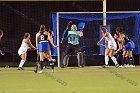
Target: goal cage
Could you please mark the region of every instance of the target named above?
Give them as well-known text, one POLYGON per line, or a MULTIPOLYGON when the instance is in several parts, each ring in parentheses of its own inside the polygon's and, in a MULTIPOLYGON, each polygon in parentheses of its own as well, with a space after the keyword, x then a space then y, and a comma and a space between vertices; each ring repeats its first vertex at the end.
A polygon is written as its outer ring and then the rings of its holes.
MULTIPOLYGON (((69 21, 71 21, 75 24, 77 25, 81 22, 85 22, 85 26, 83 32, 84 34, 82 38, 80 38, 80 45, 81 45, 83 50, 87 56, 92 55, 104 55, 105 47, 101 46, 97 46, 97 43, 101 37, 101 28, 103 24, 103 12, 57 12, 52 14, 52 28, 54 32, 54 43, 59 46, 58 48, 54 50, 54 55, 57 56, 58 62, 58 67, 60 67, 61 62, 59 61, 63 60, 61 58, 61 53, 65 50, 66 46, 66 43, 60 43, 61 40, 63 36, 64 31, 69 21)), ((140 54, 140 11, 119 11, 117 12, 106 12, 106 22, 108 31, 113 35, 114 35, 116 27, 123 27, 125 33, 135 44, 134 54, 140 54)))

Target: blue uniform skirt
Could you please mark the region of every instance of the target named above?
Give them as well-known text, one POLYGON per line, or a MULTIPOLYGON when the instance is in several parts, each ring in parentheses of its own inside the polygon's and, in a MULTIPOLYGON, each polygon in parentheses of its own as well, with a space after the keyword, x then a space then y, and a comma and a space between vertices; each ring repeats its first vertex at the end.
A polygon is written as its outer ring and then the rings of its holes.
POLYGON ((124 49, 122 50, 127 51, 133 51, 133 47, 131 43, 132 42, 128 42, 124 47, 124 49))
POLYGON ((51 50, 50 46, 48 41, 41 41, 39 42, 38 51, 41 52, 45 52, 51 50))

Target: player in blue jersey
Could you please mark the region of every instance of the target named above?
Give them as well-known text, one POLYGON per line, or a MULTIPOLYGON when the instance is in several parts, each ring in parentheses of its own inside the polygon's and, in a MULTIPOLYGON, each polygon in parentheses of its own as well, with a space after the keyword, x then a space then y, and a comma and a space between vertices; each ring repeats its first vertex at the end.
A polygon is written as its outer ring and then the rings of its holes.
POLYGON ((119 28, 119 26, 116 30, 116 31, 118 35, 118 40, 120 43, 120 47, 121 45, 120 49, 118 49, 115 53, 115 54, 119 52, 121 50, 123 50, 123 54, 122 65, 121 67, 125 66, 123 65, 127 63, 130 64, 127 66, 134 67, 135 67, 134 63, 134 59, 132 53, 134 46, 133 41, 131 40, 124 34, 123 29, 124 28, 119 28))
POLYGON ((51 50, 50 45, 51 43, 51 45, 53 48, 56 47, 53 43, 51 39, 50 34, 49 32, 45 31, 46 30, 45 25, 41 25, 40 28, 39 32, 36 34, 36 46, 38 49, 40 60, 40 69, 39 73, 42 73, 43 71, 43 66, 44 58, 47 57, 49 61, 50 65, 52 69, 52 73, 54 70, 54 60, 52 58, 51 54, 51 50), (48 43, 50 42, 50 44, 48 43))

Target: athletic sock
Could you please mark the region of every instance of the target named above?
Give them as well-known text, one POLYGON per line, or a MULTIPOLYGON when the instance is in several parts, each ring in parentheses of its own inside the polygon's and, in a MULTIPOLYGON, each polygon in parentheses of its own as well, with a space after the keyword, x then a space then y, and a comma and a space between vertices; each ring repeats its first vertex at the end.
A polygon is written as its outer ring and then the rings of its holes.
POLYGON ((49 61, 50 63, 51 69, 54 69, 54 62, 53 61, 49 61))
POLYGON ((125 63, 126 65, 126 57, 123 57, 122 61, 122 65, 123 67, 125 63))
POLYGON ((129 57, 126 57, 126 64, 129 64, 130 66, 130 61, 129 57))
POLYGON ((44 68, 47 68, 48 59, 44 59, 44 68))
POLYGON ((43 67, 43 62, 45 61, 40 61, 40 68, 42 71, 43 67))
POLYGON ((105 56, 105 65, 108 65, 109 57, 107 56, 105 56))
POLYGON ((129 58, 130 64, 130 65, 134 65, 134 58, 132 57, 129 58))
POLYGON ((115 64, 115 65, 118 64, 118 63, 115 57, 113 55, 111 58, 115 64))
POLYGON ((22 67, 24 65, 25 61, 26 60, 21 60, 19 66, 20 67, 22 67))
POLYGON ((77 54, 78 66, 79 68, 81 65, 81 52, 78 52, 77 54))

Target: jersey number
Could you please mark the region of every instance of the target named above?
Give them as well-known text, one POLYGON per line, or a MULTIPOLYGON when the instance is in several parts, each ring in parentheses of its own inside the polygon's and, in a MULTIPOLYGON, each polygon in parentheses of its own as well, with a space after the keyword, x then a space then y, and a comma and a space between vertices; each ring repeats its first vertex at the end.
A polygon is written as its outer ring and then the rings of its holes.
POLYGON ((75 41, 75 37, 70 37, 70 41, 75 41))
POLYGON ((44 40, 44 35, 41 35, 40 38, 42 40, 44 40))

